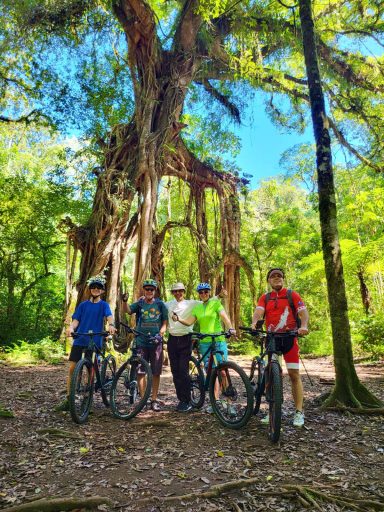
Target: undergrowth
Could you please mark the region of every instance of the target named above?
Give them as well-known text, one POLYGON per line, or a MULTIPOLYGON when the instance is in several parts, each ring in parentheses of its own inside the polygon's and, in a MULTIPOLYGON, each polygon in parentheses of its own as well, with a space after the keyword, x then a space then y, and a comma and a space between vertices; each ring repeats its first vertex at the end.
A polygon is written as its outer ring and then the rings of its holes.
POLYGON ((20 340, 16 342, 9 347, 6 347, 0 354, 0 358, 9 364, 19 365, 34 364, 38 364, 44 362, 51 364, 57 364, 61 363, 65 354, 64 351, 64 347, 57 341, 52 340, 50 337, 47 337, 35 343, 30 343, 24 340, 20 340))

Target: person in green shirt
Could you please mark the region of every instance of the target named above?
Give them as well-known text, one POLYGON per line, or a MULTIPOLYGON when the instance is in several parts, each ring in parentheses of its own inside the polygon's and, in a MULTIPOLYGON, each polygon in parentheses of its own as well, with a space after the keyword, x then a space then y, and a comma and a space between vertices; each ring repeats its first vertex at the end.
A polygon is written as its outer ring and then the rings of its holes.
MULTIPOLYGON (((236 336, 236 331, 232 328, 231 321, 223 306, 219 300, 210 300, 211 287, 209 283, 199 283, 196 289, 199 295, 201 302, 194 307, 190 316, 184 319, 179 318, 176 313, 171 314, 173 322, 179 322, 187 326, 191 325, 198 321, 200 333, 217 333, 222 331, 222 322, 232 335, 236 336)), ((228 355, 228 350, 227 343, 224 336, 221 338, 217 338, 217 349, 223 353, 222 359, 227 361, 228 355)), ((211 344, 210 338, 204 338, 200 341, 199 350, 203 355, 211 344)), ((204 359, 205 366, 208 364, 209 352, 204 359)), ((218 355, 219 362, 221 356, 218 355)))

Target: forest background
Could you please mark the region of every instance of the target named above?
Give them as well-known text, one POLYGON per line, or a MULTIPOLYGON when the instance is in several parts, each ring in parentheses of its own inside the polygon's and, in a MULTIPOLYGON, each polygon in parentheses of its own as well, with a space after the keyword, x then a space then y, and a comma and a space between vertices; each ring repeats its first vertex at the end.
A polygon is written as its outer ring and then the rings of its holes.
MULTIPOLYGON (((73 229, 88 225, 95 207, 103 207, 96 194, 105 168, 105 146, 131 118, 135 109, 135 92, 123 33, 107 2, 36 2, 1 2, 1 43, 4 58, 0 66, 0 205, 0 339, 4 357, 10 350, 14 360, 21 351, 29 358, 59 358, 62 351, 59 340, 71 310, 80 298, 74 291, 80 276, 79 250, 73 242, 73 229)), ((310 124, 303 55, 297 43, 298 21, 295 7, 272 3, 246 3, 255 18, 265 16, 257 31, 237 27, 226 41, 233 71, 230 78, 197 79, 189 85, 177 130, 189 151, 220 176, 233 176, 241 215, 240 252, 244 264, 240 271, 240 316, 242 324, 250 324, 255 298, 266 290, 265 272, 272 264, 286 269, 288 285, 302 294, 311 315, 311 332, 302 343, 303 352, 323 355, 332 353, 331 328, 319 222, 314 144, 297 144, 281 156, 281 174, 250 184, 249 169, 241 169, 237 161, 241 142, 233 130, 234 118, 239 124, 248 105, 262 97, 268 117, 283 131, 301 134, 310 124), (265 20, 275 18, 285 29, 269 31, 265 20), (273 49, 262 54, 268 44, 273 49)), ((339 232, 347 291, 352 339, 355 356, 383 357, 384 305, 383 258, 384 238, 384 180, 382 166, 383 20, 379 3, 365 0, 349 6, 337 1, 312 4, 318 33, 325 94, 334 130, 333 149, 346 156, 334 165, 339 232)), ((156 188, 157 206, 151 225, 155 236, 163 236, 160 257, 162 298, 168 299, 171 282, 184 281, 188 297, 193 297, 196 283, 204 278, 199 263, 203 257, 220 273, 208 274, 216 285, 221 286, 223 265, 220 196, 215 188, 203 188, 205 224, 193 230, 188 223, 197 221, 190 184, 174 175, 162 176, 156 188), (201 250, 201 233, 205 234, 205 252, 201 250)), ((166 50, 176 20, 178 2, 150 2, 157 23, 157 34, 166 50)), ((130 237, 120 277, 119 292, 129 290, 133 295, 138 284, 137 261, 138 238, 130 237)), ((201 17, 213 24, 238 8, 237 3, 203 4, 201 17)), ((199 45, 215 46, 215 39, 207 29, 199 45)), ((140 189, 132 200, 140 206, 142 201, 140 189)), ((117 209, 122 217, 127 209, 122 201, 117 209)), ((264 151, 274 151, 275 140, 264 151)), ((126 225, 135 221, 132 213, 126 225)))

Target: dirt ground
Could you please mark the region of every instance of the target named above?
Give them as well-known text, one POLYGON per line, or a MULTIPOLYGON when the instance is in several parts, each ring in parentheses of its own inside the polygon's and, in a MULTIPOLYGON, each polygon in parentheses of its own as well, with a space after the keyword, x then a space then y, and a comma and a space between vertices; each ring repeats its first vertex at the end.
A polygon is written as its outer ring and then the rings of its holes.
MULTIPOLYGON (((0 475, 0 507, 6 508, 41 498, 54 497, 68 497, 79 498, 93 496, 108 497, 114 504, 100 505, 98 510, 135 511, 289 511, 312 510, 330 511, 349 510, 384 510, 384 417, 323 412, 316 405, 316 398, 331 388, 320 383, 320 379, 333 377, 333 367, 330 358, 304 360, 315 386, 310 385, 304 372, 306 425, 302 430, 291 426, 293 411, 288 379, 284 379, 285 396, 282 437, 278 445, 271 445, 259 417, 254 417, 242 431, 224 430, 213 416, 201 411, 183 414, 174 411, 176 400, 169 367, 165 367, 161 388, 162 411, 157 413, 146 410, 133 420, 125 422, 114 419, 98 397, 88 422, 83 427, 72 423, 69 413, 56 413, 51 410, 63 397, 67 365, 14 368, 0 364, 0 403, 14 411, 15 419, 0 418, 1 446, 0 475), (59 429, 64 438, 47 432, 46 428, 59 429), (218 496, 209 497, 207 492, 216 490, 218 496), (238 481, 229 487, 221 484, 238 481), (353 500, 347 505, 345 499, 353 500)), ((356 366, 360 378, 379 398, 384 399, 384 364, 356 366)), ((249 368, 250 358, 232 357, 245 368, 249 368)))

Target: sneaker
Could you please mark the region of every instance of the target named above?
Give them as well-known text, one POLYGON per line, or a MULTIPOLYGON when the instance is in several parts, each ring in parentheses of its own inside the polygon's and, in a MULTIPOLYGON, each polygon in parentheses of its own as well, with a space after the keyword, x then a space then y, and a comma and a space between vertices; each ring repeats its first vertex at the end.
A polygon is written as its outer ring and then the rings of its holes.
POLYGON ((67 397, 65 400, 64 400, 56 406, 54 407, 54 411, 59 412, 65 412, 69 411, 69 401, 67 397))
POLYGON ((304 416, 303 412, 297 410, 294 416, 293 423, 294 426, 296 427, 300 427, 304 426, 304 416))
POLYGON ((265 417, 260 420, 260 423, 264 425, 268 425, 269 423, 269 412, 265 417))
POLYGON ((159 400, 152 400, 151 403, 151 409, 156 412, 160 411, 161 407, 160 409, 160 405, 158 401, 159 400))
POLYGON ((177 407, 176 410, 179 412, 187 412, 191 410, 192 409, 192 405, 190 403, 184 402, 180 402, 177 407))

